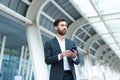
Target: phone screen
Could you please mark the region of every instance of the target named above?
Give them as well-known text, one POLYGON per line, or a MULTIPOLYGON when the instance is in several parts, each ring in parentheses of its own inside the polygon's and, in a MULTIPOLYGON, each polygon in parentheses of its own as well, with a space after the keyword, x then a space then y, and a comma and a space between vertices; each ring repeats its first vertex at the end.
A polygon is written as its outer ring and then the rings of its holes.
POLYGON ((72 51, 77 49, 76 45, 75 47, 74 45, 71 50, 72 51))

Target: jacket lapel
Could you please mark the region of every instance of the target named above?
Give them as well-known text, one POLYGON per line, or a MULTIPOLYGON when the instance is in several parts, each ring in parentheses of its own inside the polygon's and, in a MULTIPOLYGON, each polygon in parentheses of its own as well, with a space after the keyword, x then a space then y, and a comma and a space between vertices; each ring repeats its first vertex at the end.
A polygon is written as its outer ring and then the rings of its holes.
MULTIPOLYGON (((70 45, 69 47, 69 42, 66 38, 65 40, 65 44, 66 50, 70 50, 69 49, 70 45)), ((72 57, 67 57, 69 63, 71 62, 69 62, 71 58, 72 57)))
POLYGON ((68 44, 69 44, 67 39, 65 39, 65 49, 68 50, 69 48, 68 44))
POLYGON ((61 49, 58 41, 56 37, 53 39, 53 40, 55 47, 55 48, 59 50, 60 53, 61 51, 61 49))

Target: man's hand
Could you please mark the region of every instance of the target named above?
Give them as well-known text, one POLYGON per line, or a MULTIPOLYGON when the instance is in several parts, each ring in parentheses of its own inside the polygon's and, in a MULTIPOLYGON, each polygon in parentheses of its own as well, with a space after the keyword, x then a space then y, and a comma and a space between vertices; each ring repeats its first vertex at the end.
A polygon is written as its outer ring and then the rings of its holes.
POLYGON ((74 49, 73 51, 69 50, 67 50, 63 51, 60 55, 61 59, 62 58, 66 56, 67 58, 67 56, 71 56, 73 58, 77 57, 76 56, 76 51, 74 49))
POLYGON ((71 57, 74 58, 77 56, 76 53, 75 49, 74 51, 73 49, 71 52, 71 57))
POLYGON ((73 51, 70 50, 67 50, 63 51, 60 55, 61 59, 62 58, 66 56, 71 56, 71 52, 73 51))

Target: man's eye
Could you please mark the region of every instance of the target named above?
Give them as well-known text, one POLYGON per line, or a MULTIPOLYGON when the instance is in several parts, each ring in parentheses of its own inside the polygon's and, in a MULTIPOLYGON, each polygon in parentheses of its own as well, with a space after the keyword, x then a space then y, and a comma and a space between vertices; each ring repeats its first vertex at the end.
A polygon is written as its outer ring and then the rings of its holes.
POLYGON ((60 25, 63 26, 68 26, 66 25, 60 25))

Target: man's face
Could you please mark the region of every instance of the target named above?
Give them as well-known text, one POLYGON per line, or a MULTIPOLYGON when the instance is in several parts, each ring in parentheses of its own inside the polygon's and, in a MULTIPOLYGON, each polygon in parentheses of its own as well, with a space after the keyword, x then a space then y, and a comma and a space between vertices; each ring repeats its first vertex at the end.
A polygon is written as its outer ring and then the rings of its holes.
POLYGON ((56 30, 58 34, 63 35, 65 35, 67 31, 67 23, 64 21, 60 21, 62 22, 59 22, 58 26, 55 26, 55 30, 56 30))

